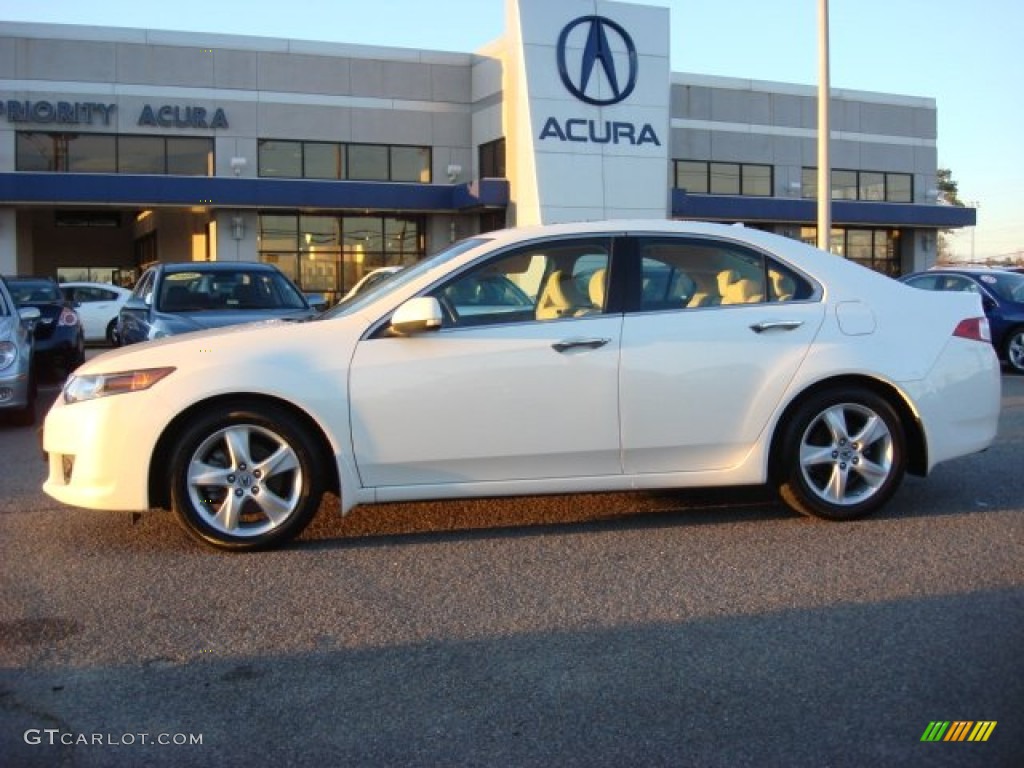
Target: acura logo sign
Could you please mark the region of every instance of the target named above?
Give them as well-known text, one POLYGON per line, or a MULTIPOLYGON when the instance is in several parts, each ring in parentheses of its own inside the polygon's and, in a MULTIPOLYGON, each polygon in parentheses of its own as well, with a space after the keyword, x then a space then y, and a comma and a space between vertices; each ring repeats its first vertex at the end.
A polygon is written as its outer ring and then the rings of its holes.
POLYGON ((560 34, 557 46, 557 53, 559 72, 563 83, 568 90, 580 100, 591 105, 604 106, 616 104, 626 99, 632 92, 636 84, 638 65, 636 46, 628 33, 620 24, 601 16, 592 15, 578 18, 567 25, 560 34), (568 47, 570 36, 580 27, 576 39, 586 34, 581 60, 570 62, 568 47), (607 97, 599 96, 598 79, 595 75, 595 68, 599 68, 611 92, 607 97), (628 71, 620 71, 616 61, 616 52, 624 49, 625 55, 618 53, 620 65, 626 59, 628 63, 628 71), (610 39, 619 42, 614 50, 610 39))

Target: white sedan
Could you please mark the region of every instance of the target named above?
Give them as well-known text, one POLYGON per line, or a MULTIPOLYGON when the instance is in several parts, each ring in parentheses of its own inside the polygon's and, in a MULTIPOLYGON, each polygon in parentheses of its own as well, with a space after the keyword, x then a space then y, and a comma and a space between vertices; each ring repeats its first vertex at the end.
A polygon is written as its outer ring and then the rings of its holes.
POLYGON ((66 299, 72 302, 81 320, 86 341, 105 341, 116 346, 117 321, 120 310, 133 292, 129 289, 107 283, 83 282, 63 282, 59 285, 66 299))
POLYGON ((1000 404, 999 367, 977 295, 922 292, 799 242, 746 228, 694 223, 654 221, 589 223, 491 232, 458 243, 311 321, 263 323, 169 338, 102 354, 77 370, 46 417, 43 440, 50 467, 44 490, 65 504, 126 511, 168 506, 192 536, 222 549, 245 550, 275 546, 302 531, 327 492, 339 494, 343 513, 360 503, 430 499, 771 483, 797 511, 839 521, 865 516, 890 500, 906 472, 924 476, 939 462, 983 450, 995 437, 1000 404), (481 285, 515 285, 481 298, 481 285))

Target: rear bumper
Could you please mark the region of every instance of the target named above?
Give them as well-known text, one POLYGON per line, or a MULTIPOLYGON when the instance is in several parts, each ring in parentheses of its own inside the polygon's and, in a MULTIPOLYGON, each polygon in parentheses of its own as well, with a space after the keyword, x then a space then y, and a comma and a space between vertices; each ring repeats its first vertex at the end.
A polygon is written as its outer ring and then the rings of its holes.
POLYGON ((954 338, 949 343, 926 378, 905 387, 916 406, 924 430, 928 448, 928 471, 944 461, 985 450, 992 444, 997 435, 1001 405, 1001 371, 999 361, 990 345, 954 338))

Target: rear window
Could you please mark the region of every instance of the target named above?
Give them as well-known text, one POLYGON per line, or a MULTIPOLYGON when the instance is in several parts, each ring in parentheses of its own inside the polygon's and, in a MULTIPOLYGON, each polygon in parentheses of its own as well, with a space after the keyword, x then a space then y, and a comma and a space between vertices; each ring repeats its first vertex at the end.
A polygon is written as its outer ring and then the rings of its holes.
POLYGON ((19 305, 47 302, 63 302, 63 297, 55 283, 47 280, 16 279, 7 281, 14 302, 19 305))
POLYGON ((240 269, 229 271, 204 272, 200 270, 167 273, 162 281, 156 303, 157 309, 168 312, 221 311, 279 309, 303 309, 307 306, 303 297, 284 275, 276 271, 240 269))

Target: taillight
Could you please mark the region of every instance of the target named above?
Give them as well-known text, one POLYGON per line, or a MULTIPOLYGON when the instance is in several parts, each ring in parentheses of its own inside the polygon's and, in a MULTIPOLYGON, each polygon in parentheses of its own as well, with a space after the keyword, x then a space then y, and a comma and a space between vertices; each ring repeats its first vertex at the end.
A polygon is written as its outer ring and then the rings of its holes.
POLYGON ((63 326, 73 326, 78 324, 79 320, 77 314, 72 310, 68 308, 63 308, 57 324, 63 326))
POLYGON ((962 320, 953 331, 953 336, 978 341, 989 343, 991 342, 991 336, 989 323, 986 317, 975 317, 962 320))

